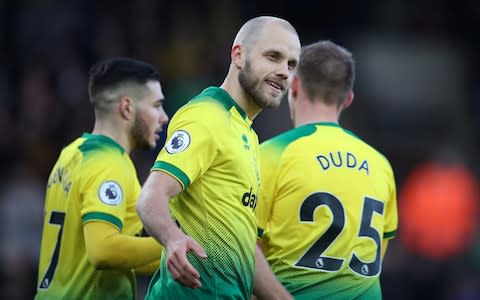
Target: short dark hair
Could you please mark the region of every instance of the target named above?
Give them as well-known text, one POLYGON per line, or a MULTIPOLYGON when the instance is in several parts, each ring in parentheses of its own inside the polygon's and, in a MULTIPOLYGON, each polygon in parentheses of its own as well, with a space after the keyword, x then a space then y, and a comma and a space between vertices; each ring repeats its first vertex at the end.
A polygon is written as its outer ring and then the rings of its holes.
POLYGON ((343 102, 347 95, 353 88, 355 77, 355 63, 351 53, 344 48, 330 41, 321 41, 302 47, 299 63, 296 72, 301 81, 303 88, 310 99, 322 99, 325 103, 330 104, 336 103, 338 106, 343 102))
POLYGON ((88 89, 90 100, 96 110, 101 111, 105 109, 106 101, 102 95, 108 90, 113 90, 122 85, 130 83, 143 85, 150 81, 159 81, 159 74, 156 68, 153 66, 144 62, 130 58, 124 57, 117 57, 102 61, 96 64, 90 69, 89 76, 89 82, 88 89))

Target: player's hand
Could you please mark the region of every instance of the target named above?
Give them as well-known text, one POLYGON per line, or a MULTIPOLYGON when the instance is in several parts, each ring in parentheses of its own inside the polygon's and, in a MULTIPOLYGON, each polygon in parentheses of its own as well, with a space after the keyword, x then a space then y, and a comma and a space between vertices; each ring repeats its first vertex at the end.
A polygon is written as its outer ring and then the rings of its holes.
POLYGON ((181 284, 191 288, 196 288, 201 287, 200 275, 187 259, 187 252, 193 252, 198 256, 202 258, 206 258, 208 257, 202 246, 190 237, 184 234, 176 239, 171 241, 166 247, 167 255, 167 266, 174 279, 181 284))

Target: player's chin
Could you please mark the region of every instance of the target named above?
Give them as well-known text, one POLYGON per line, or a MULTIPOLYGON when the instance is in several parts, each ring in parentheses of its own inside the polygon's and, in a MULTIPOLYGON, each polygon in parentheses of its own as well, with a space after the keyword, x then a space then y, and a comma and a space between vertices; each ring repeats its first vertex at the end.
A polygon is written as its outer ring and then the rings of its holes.
POLYGON ((149 145, 150 149, 155 149, 157 144, 157 142, 159 138, 155 137, 154 139, 149 142, 149 145))
POLYGON ((281 102, 282 96, 276 95, 268 95, 270 96, 266 98, 264 102, 264 108, 275 108, 279 107, 281 102))
POLYGON ((144 150, 152 150, 156 148, 157 142, 158 139, 154 136, 147 140, 147 138, 144 142, 144 150))

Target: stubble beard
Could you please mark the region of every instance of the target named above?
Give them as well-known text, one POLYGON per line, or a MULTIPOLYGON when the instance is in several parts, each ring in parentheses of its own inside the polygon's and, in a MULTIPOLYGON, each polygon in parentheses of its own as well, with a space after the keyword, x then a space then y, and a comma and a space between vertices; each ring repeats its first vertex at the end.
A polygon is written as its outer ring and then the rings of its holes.
POLYGON ((149 141, 149 128, 146 121, 137 113, 135 117, 135 121, 131 131, 131 133, 135 147, 134 146, 135 149, 144 150, 151 150, 155 148, 155 146, 152 146, 149 141))
POLYGON ((256 77, 251 67, 250 61, 247 60, 244 68, 239 71, 238 79, 240 85, 246 94, 252 99, 255 104, 261 108, 277 108, 280 104, 281 98, 283 94, 280 95, 276 98, 265 96, 262 92, 262 78, 256 77))

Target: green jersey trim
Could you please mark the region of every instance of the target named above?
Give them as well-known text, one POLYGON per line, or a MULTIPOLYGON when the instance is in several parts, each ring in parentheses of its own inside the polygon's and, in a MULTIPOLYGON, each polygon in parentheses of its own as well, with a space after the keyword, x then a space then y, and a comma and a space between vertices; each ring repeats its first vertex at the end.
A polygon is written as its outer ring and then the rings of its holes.
POLYGON ((83 133, 82 136, 86 140, 79 146, 79 150, 85 155, 92 151, 106 148, 115 149, 119 151, 123 155, 125 151, 122 146, 115 141, 109 137, 102 135, 93 134, 87 133, 83 133))
POLYGON ((274 143, 280 145, 283 149, 290 144, 296 140, 303 137, 308 136, 312 134, 316 131, 315 125, 338 126, 334 123, 319 123, 313 124, 307 124, 290 130, 275 137, 270 140, 265 142, 264 144, 274 143))
POLYGON ((307 125, 313 125, 326 126, 337 127, 343 129, 343 131, 354 137, 355 137, 361 140, 356 134, 349 130, 342 128, 338 123, 332 122, 319 122, 315 123, 312 123, 307 125))
POLYGON ((82 218, 83 223, 85 223, 93 221, 104 221, 110 223, 114 225, 120 230, 122 230, 123 226, 123 225, 122 221, 118 218, 112 215, 100 212, 92 212, 84 215, 82 218))
POLYGON ((316 122, 314 123, 307 124, 304 126, 313 125, 326 126, 337 127, 341 127, 338 123, 332 122, 316 122))
POLYGON ((205 88, 201 93, 190 100, 191 101, 199 100, 203 98, 212 98, 218 101, 223 104, 228 112, 234 105, 243 119, 247 119, 247 116, 243 109, 239 106, 237 102, 233 100, 233 99, 228 93, 228 92, 221 88, 213 86, 205 88))
POLYGON ((395 237, 396 235, 396 231, 398 230, 395 230, 391 232, 385 232, 383 236, 383 239, 390 239, 395 237))
POLYGON ((182 183, 183 187, 183 189, 185 189, 190 185, 190 181, 187 175, 181 170, 175 166, 169 163, 162 161, 156 161, 153 166, 151 170, 163 170, 170 174, 174 176, 182 183))
MULTIPOLYGON (((344 131, 354 137, 363 142, 364 142, 362 138, 361 138, 351 131, 346 129, 343 129, 344 131)), ((368 145, 376 152, 385 159, 386 162, 390 165, 390 164, 387 158, 380 152, 376 149, 372 147, 369 144, 365 143, 368 145)))

